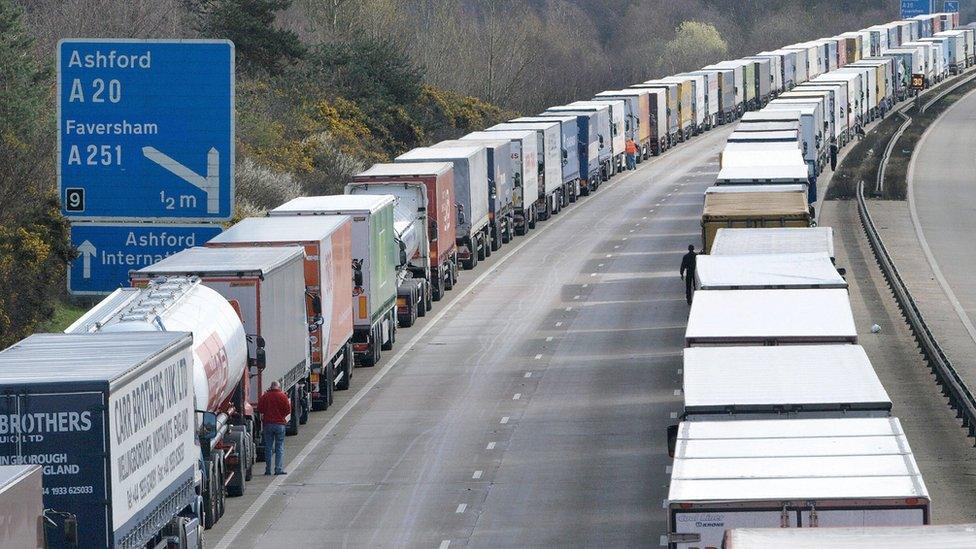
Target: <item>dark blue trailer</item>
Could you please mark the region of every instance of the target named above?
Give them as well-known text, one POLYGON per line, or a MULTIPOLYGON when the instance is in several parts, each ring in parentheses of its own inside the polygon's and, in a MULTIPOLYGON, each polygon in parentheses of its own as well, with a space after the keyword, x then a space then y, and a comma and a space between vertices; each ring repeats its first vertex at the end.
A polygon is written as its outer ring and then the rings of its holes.
POLYGON ((602 180, 602 162, 600 154, 602 141, 599 131, 599 113, 592 111, 556 111, 548 110, 538 115, 543 117, 562 116, 575 116, 577 124, 577 144, 580 166, 580 193, 585 196, 597 189, 602 180))
MULTIPOLYGON (((76 516, 79 547, 139 548, 169 542, 171 547, 194 547, 201 534, 199 498, 195 479, 200 453, 196 440, 193 382, 192 335, 184 332, 137 332, 104 334, 36 334, 0 352, 0 465, 36 464, 42 466, 44 507, 76 516)), ((51 535, 49 547, 68 547, 62 536, 51 535)))
POLYGON ((579 158, 579 130, 576 116, 566 115, 564 116, 538 116, 522 117, 511 120, 512 123, 539 122, 548 123, 554 121, 559 121, 561 125, 562 151, 562 173, 563 181, 562 206, 566 206, 571 202, 575 202, 580 193, 581 183, 581 162, 579 158))

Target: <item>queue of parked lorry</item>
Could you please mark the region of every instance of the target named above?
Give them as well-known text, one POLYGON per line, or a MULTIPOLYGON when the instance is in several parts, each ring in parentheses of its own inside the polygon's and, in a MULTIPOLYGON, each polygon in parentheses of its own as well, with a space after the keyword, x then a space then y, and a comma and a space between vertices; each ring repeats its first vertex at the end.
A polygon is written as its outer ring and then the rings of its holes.
MULTIPOLYGON (((829 242, 820 229, 791 229, 811 225, 817 175, 830 161, 833 147, 846 145, 863 126, 909 96, 912 74, 936 82, 974 63, 973 31, 958 28, 957 14, 941 14, 845 33, 614 90, 409 152, 354 176, 342 195, 296 198, 270 211, 266 217, 243 219, 203 246, 188 249, 131 273, 131 286, 112 293, 61 334, 34 334, 0 353, 2 465, 43 468, 46 543, 56 547, 196 547, 224 512, 226 498, 244 495, 256 461, 264 460, 258 399, 277 381, 293 403, 287 433, 294 436, 312 413, 332 406, 334 391, 348 389, 356 368, 374 366, 395 346, 399 329, 411 326, 455 287, 464 272, 592 192, 625 168, 626 142, 635 141, 640 163, 714 127, 742 119, 724 151, 718 185, 707 194, 702 239, 713 255, 701 259, 699 291, 689 323, 689 346, 730 343, 710 311, 720 306, 756 312, 779 296, 791 298, 759 319, 802 332, 802 315, 821 320, 788 355, 769 347, 723 351, 722 360, 745 364, 802 361, 822 344, 839 363, 856 367, 883 404, 851 432, 890 437, 891 445, 908 448, 895 420, 886 417, 882 393, 856 341, 843 282, 821 249, 798 266, 779 256, 768 260, 803 273, 815 289, 717 291, 707 273, 756 273, 717 252, 734 233, 745 231, 767 254, 774 244, 797 239, 730 227, 769 224, 819 236, 823 249, 829 242)), ((786 436, 805 424, 709 422, 711 411, 739 419, 720 404, 706 405, 676 431, 679 460, 691 457, 695 437, 739 439, 786 436), (743 429, 722 436, 722 424, 743 429)), ((682 484, 687 467, 706 460, 676 461, 671 514, 672 535, 694 535, 687 527, 741 494, 743 483, 730 482, 722 504, 705 504, 719 487, 696 477, 682 484)), ((921 481, 888 462, 893 480, 877 480, 904 498, 898 503, 875 497, 860 515, 867 522, 907 510, 913 521, 928 522, 928 501, 921 481)), ((808 524, 793 508, 757 510, 749 503, 750 512, 786 525, 808 524)), ((712 348, 692 349, 686 357, 686 383, 696 361, 707 364, 712 348)), ((778 341, 767 333, 731 342, 759 346, 778 341)), ((846 402, 826 414, 852 414, 846 402)), ((829 503, 819 516, 822 524, 830 523, 829 503)), ((828 437, 832 432, 803 427, 803 431, 828 437)), ((746 469, 728 470, 726 476, 745 475, 746 469)), ((796 285, 786 276, 775 287, 796 285)), ((794 413, 773 407, 768 414, 794 413)))
POLYGON ((963 71, 975 62, 971 28, 958 29, 954 14, 934 14, 799 45, 827 53, 819 74, 811 73, 758 110, 745 114, 722 150, 716 184, 705 191, 701 223, 704 254, 697 257, 694 297, 685 334, 682 374, 684 407, 668 432, 669 453, 673 458, 667 502, 668 543, 671 548, 860 547, 976 547, 976 525, 928 528, 932 519, 930 496, 900 422, 892 413, 892 402, 859 341, 843 268, 836 267, 832 229, 816 225, 817 177, 866 126, 913 95, 911 76, 930 85, 963 71))

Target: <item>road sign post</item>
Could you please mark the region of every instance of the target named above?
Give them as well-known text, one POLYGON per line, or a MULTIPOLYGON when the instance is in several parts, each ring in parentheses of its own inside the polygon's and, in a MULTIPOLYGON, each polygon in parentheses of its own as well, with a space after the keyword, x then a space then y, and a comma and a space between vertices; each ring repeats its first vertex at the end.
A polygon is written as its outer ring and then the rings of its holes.
POLYGON ((71 232, 71 243, 79 252, 78 257, 68 265, 68 289, 74 295, 100 295, 128 285, 129 272, 152 264, 185 248, 202 245, 221 232, 221 227, 214 225, 186 224, 117 224, 92 222, 73 225, 71 232))
POLYGON ((234 153, 234 45, 229 41, 63 40, 58 49, 59 161, 58 179, 63 214, 73 220, 226 221, 232 216, 234 153))

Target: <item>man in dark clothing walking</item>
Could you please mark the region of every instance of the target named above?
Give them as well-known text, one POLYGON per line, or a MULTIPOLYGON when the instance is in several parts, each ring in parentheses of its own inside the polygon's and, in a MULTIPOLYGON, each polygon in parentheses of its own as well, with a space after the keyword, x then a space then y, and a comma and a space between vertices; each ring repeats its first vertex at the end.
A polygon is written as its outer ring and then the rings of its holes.
POLYGON ((282 475, 286 474, 283 468, 285 431, 292 409, 289 397, 281 390, 279 382, 273 381, 269 389, 258 400, 258 411, 261 415, 265 453, 265 475, 271 475, 272 456, 274 457, 275 475, 282 475))
POLYGON ((688 245, 688 253, 683 256, 680 268, 680 275, 685 282, 687 303, 691 306, 694 289, 694 282, 696 267, 696 259, 697 255, 693 245, 688 245))

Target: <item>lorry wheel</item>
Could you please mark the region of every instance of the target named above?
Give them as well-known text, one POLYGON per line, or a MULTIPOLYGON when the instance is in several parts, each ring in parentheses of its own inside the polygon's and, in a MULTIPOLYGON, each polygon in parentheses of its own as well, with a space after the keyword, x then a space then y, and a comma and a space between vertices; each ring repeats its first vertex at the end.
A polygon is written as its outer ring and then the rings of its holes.
POLYGON ((443 287, 445 291, 449 291, 453 289, 454 285, 456 282, 456 267, 453 265, 447 265, 447 276, 443 283, 443 287))
POLYGON ((341 369, 342 368, 343 377, 336 386, 337 390, 349 390, 353 369, 353 363, 351 345, 347 344, 345 348, 341 369))
POLYGON ((426 299, 422 296, 418 296, 416 307, 416 317, 425 317, 427 310, 426 303, 426 299))
MULTIPOLYGON (((395 333, 395 328, 391 328, 387 341, 381 344, 381 349, 387 351, 392 350, 393 348, 395 333)), ((379 329, 382 333, 382 326, 380 325, 379 329)), ((381 337, 378 341, 382 341, 381 337)), ((393 323, 392 326, 396 326, 393 323)))
MULTIPOLYGON (((537 215, 533 207, 532 213, 528 220, 527 225, 528 229, 535 229, 537 221, 537 215)), ((523 235, 527 232, 523 230, 523 235)))
POLYGON ((444 282, 442 281, 440 277, 432 277, 431 284, 431 299, 434 301, 439 301, 443 298, 444 292, 443 286, 444 282))
POLYGON ((204 460, 205 467, 202 498, 203 500, 203 523, 205 529, 211 529, 215 523, 217 518, 216 511, 217 511, 215 497, 215 479, 214 462, 210 460, 204 460))
POLYGON ((227 495, 230 497, 240 497, 244 495, 246 483, 245 476, 245 464, 246 458, 244 446, 243 433, 239 431, 230 433, 232 442, 237 450, 238 457, 237 464, 234 466, 233 477, 227 485, 227 495))
POLYGON ((477 249, 476 253, 472 256, 477 258, 476 259, 473 264, 477 266, 477 261, 481 261, 486 259, 489 254, 487 248, 488 250, 487 242, 480 236, 479 236, 475 245, 477 249))
POLYGON ((291 403, 292 413, 286 427, 286 436, 294 436, 298 434, 299 430, 299 420, 301 401, 297 393, 298 389, 296 385, 289 390, 289 396, 291 403))

